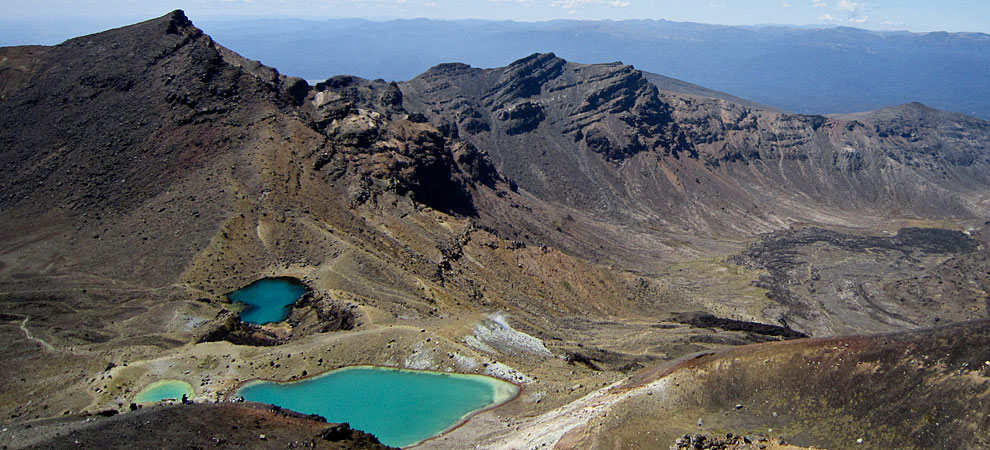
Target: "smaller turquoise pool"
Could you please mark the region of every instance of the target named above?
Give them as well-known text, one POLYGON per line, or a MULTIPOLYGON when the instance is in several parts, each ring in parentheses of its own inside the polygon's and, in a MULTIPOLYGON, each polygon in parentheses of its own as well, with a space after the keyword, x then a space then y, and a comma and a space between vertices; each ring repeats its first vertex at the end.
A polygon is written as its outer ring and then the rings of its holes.
POLYGON ((192 386, 186 381, 174 380, 163 380, 152 383, 139 392, 134 398, 134 403, 140 403, 157 402, 168 399, 182 400, 183 394, 190 398, 195 394, 192 386))
POLYGON ((284 277, 278 278, 267 278, 259 280, 245 287, 230 293, 226 296, 232 301, 242 303, 248 306, 240 314, 241 320, 245 322, 258 325, 285 320, 290 311, 290 307, 308 291, 307 287, 295 279, 284 277))
POLYGON ((421 371, 415 371, 369 366, 355 366, 336 370, 305 380, 285 383, 258 381, 248 383, 234 393, 250 401, 277 405, 305 414, 319 414, 331 422, 348 422, 354 428, 372 433, 383 443, 390 446, 403 447, 415 444, 450 429, 480 410, 499 405, 515 397, 519 391, 519 386, 487 376, 421 371))

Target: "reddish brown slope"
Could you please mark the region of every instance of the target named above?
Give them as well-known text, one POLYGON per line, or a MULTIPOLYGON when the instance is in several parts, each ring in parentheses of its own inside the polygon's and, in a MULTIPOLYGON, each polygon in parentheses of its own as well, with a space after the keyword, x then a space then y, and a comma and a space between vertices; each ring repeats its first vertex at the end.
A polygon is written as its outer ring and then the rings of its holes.
MULTIPOLYGON (((645 448, 656 442, 671 442, 681 434, 695 432, 769 434, 794 443, 832 449, 863 448, 856 441, 861 438, 867 448, 972 449, 990 447, 990 322, 974 321, 941 328, 890 335, 799 340, 741 347, 681 363, 667 373, 657 394, 639 396, 610 411, 604 424, 593 428, 585 444, 594 448, 645 448)), ((637 380, 645 384, 658 376, 645 371, 637 380)))

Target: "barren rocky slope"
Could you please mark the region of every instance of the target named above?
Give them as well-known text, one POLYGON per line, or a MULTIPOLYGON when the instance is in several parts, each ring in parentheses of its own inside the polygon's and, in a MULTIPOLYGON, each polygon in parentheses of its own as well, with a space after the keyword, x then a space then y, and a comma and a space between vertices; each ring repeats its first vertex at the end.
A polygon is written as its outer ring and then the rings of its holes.
POLYGON ((452 125, 463 138, 486 150, 500 172, 537 197, 571 206, 580 211, 630 224, 709 235, 735 235, 774 230, 802 221, 837 224, 861 224, 893 216, 945 218, 978 218, 988 215, 986 188, 990 175, 986 144, 990 129, 986 121, 911 104, 853 118, 810 116, 765 111, 721 100, 658 90, 643 73, 621 63, 589 65, 569 63, 551 54, 535 54, 504 68, 479 69, 457 64, 440 65, 402 86, 407 108, 452 125))
POLYGON ((726 430, 753 435, 767 435, 799 445, 833 449, 858 448, 989 448, 990 439, 985 431, 990 427, 990 369, 987 320, 921 331, 879 336, 858 336, 777 343, 734 349, 721 354, 691 360, 672 370, 669 376, 651 386, 652 395, 640 395, 610 410, 603 424, 589 428, 594 430, 586 443, 590 448, 645 448, 683 434, 701 431, 725 435, 726 430))
MULTIPOLYGON (((488 153, 498 171, 522 189, 553 205, 550 227, 528 226, 527 231, 539 230, 538 239, 593 261, 604 261, 654 274, 660 261, 712 253, 714 240, 726 243, 759 233, 817 225, 861 232, 865 229, 895 234, 897 225, 953 223, 971 231, 988 216, 990 157, 986 149, 990 128, 985 121, 912 103, 875 112, 831 117, 798 115, 758 109, 705 95, 660 90, 649 81, 657 78, 618 63, 593 65, 572 64, 550 54, 535 54, 504 68, 478 69, 460 64, 440 65, 402 86, 406 108, 426 115, 488 153)), ((871 262, 876 237, 866 237, 854 251, 862 261, 854 264, 839 254, 830 256, 847 272, 825 276, 825 289, 811 287, 807 294, 781 295, 766 281, 757 284, 769 290, 773 303, 746 317, 738 309, 729 315, 791 326, 809 334, 822 335, 889 330, 985 317, 986 283, 975 279, 957 295, 899 295, 895 287, 921 276, 940 287, 943 279, 928 274, 949 257, 982 261, 986 251, 973 252, 977 243, 961 233, 951 236, 967 243, 940 251, 918 247, 932 258, 912 258, 915 246, 939 236, 923 230, 895 255, 871 262), (904 315, 896 311, 904 301, 925 304, 904 315), (891 272, 898 281, 880 279, 883 272, 891 272), (847 304, 850 295, 860 303, 847 304)), ((821 278, 805 260, 792 268, 821 278)), ((753 270, 772 269, 770 260, 745 264, 753 270)), ((978 263, 966 276, 982 278, 984 263, 978 263)))
POLYGON ((854 117, 830 118, 763 111, 713 98, 658 90, 642 73, 622 64, 578 65, 548 55, 533 55, 505 68, 480 70, 457 64, 439 66, 401 85, 338 75, 314 86, 238 56, 209 39, 178 10, 159 19, 46 47, 0 48, 0 159, 9 175, 0 179, 0 334, 4 347, 0 415, 4 424, 25 426, 63 414, 126 409, 136 391, 155 379, 180 378, 194 384, 197 401, 215 401, 246 378, 291 379, 354 363, 490 374, 525 385, 524 396, 425 446, 454 447, 506 442, 517 437, 510 425, 581 405, 603 387, 693 353, 795 337, 900 330, 988 317, 987 205, 989 124, 913 104, 854 117), (264 276, 295 276, 311 289, 285 322, 244 328, 225 294, 264 276))

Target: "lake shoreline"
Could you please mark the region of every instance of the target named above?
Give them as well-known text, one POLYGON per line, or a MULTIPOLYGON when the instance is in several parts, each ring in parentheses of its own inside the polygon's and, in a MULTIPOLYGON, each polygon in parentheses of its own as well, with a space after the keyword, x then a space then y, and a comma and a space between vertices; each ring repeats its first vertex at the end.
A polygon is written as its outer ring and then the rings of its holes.
MULTIPOLYGON (((441 437, 465 424, 475 416, 510 403, 521 397, 524 390, 524 386, 513 381, 504 380, 490 375, 453 372, 443 372, 434 370, 405 368, 364 364, 353 364, 339 367, 318 373, 284 381, 260 378, 256 378, 239 382, 221 397, 227 401, 233 401, 238 398, 245 399, 239 394, 243 389, 261 383, 272 383, 280 385, 291 385, 303 382, 311 382, 316 379, 353 370, 359 370, 363 369, 400 372, 418 374, 427 374, 482 381, 492 389, 492 400, 488 405, 469 411, 458 418, 449 426, 428 437, 402 446, 402 448, 410 448, 441 437)), ((253 400, 248 400, 253 402, 266 403, 296 412, 302 413, 289 407, 253 400)), ((331 418, 323 417, 329 422, 331 418)))

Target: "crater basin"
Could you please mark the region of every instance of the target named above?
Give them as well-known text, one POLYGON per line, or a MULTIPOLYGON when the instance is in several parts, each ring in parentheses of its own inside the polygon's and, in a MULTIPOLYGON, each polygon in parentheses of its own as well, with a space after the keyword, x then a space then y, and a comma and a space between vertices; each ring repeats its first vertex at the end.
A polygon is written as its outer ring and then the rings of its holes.
POLYGON ((308 289, 305 285, 293 278, 281 277, 277 278, 265 278, 254 282, 245 287, 227 294, 228 298, 232 301, 245 304, 246 308, 240 314, 241 320, 245 322, 258 325, 285 320, 290 311, 289 307, 307 293, 308 289))

